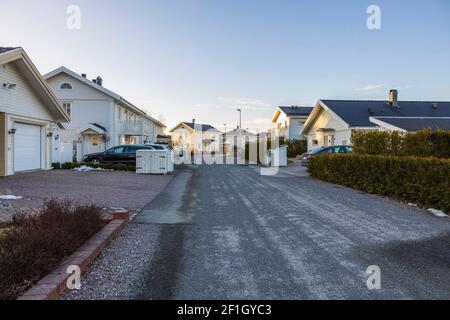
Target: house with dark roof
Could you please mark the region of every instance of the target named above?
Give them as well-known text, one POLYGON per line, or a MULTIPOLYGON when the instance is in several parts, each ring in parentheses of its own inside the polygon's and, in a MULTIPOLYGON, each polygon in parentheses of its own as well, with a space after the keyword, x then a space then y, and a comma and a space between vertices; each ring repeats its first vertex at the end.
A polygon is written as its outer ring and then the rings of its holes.
POLYGON ((181 122, 169 131, 172 137, 172 144, 175 149, 180 150, 186 153, 195 152, 193 153, 210 152, 220 152, 220 135, 223 133, 211 125, 198 123, 194 120, 191 122, 181 122))
POLYGON ((222 145, 221 143, 221 149, 224 153, 228 153, 234 150, 244 150, 247 142, 257 142, 258 135, 249 131, 244 129, 240 129, 239 126, 237 128, 224 133, 221 136, 222 145))
POLYGON ((319 147, 323 147, 335 145, 346 145, 351 144, 351 130, 384 130, 409 131, 416 131, 428 128, 435 130, 439 129, 450 130, 450 102, 428 101, 398 101, 398 90, 390 90, 388 100, 319 100, 305 123, 301 133, 307 138, 309 150, 319 147))
POLYGON ((277 107, 272 119, 272 123, 274 124, 275 128, 271 131, 272 135, 279 137, 283 137, 287 139, 303 140, 305 138, 299 134, 306 120, 314 108, 310 107, 288 106, 280 106, 277 107))
POLYGON ((53 92, 41 75, 23 48, 0 47, 0 176, 12 175, 18 172, 34 170, 46 170, 51 169, 51 151, 54 147, 55 139, 54 131, 58 129, 57 124, 69 122, 69 117, 53 92))

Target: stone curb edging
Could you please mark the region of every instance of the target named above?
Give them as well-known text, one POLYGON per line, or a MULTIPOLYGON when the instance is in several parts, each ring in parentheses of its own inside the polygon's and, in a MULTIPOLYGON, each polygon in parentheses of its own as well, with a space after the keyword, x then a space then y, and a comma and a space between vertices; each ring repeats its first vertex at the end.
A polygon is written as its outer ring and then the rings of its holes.
POLYGON ((113 219, 108 223, 97 233, 82 246, 67 258, 63 260, 55 270, 43 278, 35 285, 16 300, 58 300, 67 289, 67 279, 71 276, 67 272, 67 267, 74 265, 79 266, 83 274, 88 267, 98 256, 101 252, 123 229, 129 223, 129 215, 128 211, 118 211, 113 214, 113 219))

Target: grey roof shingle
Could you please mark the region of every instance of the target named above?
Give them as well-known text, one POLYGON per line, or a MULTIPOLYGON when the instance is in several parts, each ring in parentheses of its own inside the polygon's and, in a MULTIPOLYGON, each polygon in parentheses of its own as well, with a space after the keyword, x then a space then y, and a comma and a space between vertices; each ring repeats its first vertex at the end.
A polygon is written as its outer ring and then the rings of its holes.
POLYGON ((398 101, 398 107, 391 106, 387 101, 368 101, 346 100, 320 100, 326 105, 342 119, 351 126, 365 126, 372 127, 377 126, 369 121, 369 117, 450 117, 450 102, 440 102, 408 101, 398 101))
MULTIPOLYGON (((201 128, 202 131, 215 130, 219 131, 218 130, 212 126, 207 124, 203 124, 195 123, 195 129, 197 129, 201 128)), ((182 123, 188 126, 193 129, 194 129, 194 123, 190 122, 192 123, 186 122, 184 122, 182 123)))
POLYGON ((418 131, 423 129, 442 130, 450 130, 450 118, 405 118, 400 117, 392 118, 377 117, 374 119, 377 119, 393 126, 403 129, 407 131, 418 131))
POLYGON ((0 47, 0 54, 5 53, 9 51, 11 51, 19 48, 17 47, 0 47))
POLYGON ((313 107, 309 107, 291 106, 281 106, 279 107, 286 115, 291 116, 309 116, 313 109, 313 107))

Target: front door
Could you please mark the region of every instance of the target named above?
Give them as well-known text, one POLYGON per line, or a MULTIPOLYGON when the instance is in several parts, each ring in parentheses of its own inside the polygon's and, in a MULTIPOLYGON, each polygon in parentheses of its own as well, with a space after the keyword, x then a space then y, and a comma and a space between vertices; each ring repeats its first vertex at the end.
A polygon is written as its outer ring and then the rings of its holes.
POLYGON ((327 135, 325 136, 324 137, 324 147, 326 147, 333 146, 334 144, 334 135, 327 135))
POLYGON ((89 135, 88 138, 88 153, 96 153, 104 151, 103 147, 103 143, 101 138, 100 135, 89 135))

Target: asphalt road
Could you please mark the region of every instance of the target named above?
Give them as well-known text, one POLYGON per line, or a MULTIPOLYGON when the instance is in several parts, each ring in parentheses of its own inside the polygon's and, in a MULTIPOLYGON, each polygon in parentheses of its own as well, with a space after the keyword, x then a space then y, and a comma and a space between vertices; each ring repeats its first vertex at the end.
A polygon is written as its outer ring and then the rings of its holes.
POLYGON ((134 290, 132 296, 121 298, 158 299, 423 299, 450 298, 450 219, 433 217, 424 210, 346 188, 318 181, 306 176, 281 173, 274 176, 262 176, 257 167, 222 165, 185 166, 166 189, 132 222, 131 226, 151 226, 152 232, 159 231, 158 240, 148 244, 156 247, 148 264, 136 270, 144 270, 139 280, 139 290, 134 290), (368 275, 365 270, 372 265, 380 266, 381 273, 381 290, 369 290, 366 284, 368 275))

